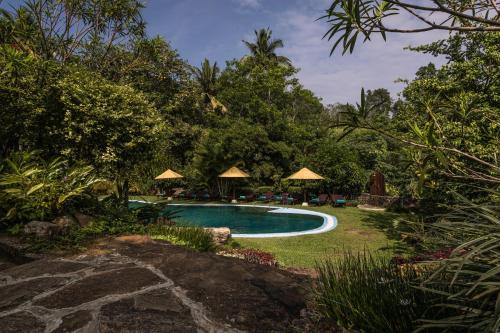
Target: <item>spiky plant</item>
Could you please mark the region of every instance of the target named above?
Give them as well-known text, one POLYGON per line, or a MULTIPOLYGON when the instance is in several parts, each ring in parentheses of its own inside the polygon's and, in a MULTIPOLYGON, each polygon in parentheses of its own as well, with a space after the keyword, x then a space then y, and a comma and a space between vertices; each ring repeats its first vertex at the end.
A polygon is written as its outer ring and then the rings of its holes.
POLYGON ((441 235, 441 243, 445 246, 454 248, 449 259, 442 260, 433 274, 420 285, 421 290, 432 293, 443 300, 433 305, 419 322, 420 326, 417 332, 429 329, 438 329, 443 332, 482 332, 495 333, 500 331, 500 200, 500 193, 496 191, 490 191, 492 199, 489 203, 476 203, 455 192, 457 203, 431 227, 435 233, 441 235))

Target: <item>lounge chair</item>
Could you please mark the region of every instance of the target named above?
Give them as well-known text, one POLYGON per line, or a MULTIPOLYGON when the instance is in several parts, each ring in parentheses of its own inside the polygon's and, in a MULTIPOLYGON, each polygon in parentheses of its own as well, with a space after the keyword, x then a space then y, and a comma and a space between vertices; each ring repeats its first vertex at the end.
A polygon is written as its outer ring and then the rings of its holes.
POLYGON ((239 200, 244 200, 242 201, 250 202, 255 200, 255 194, 253 193, 248 193, 250 194, 241 195, 239 196, 239 200))
POLYGON ((328 202, 329 196, 328 194, 320 194, 319 197, 311 199, 309 202, 310 204, 314 204, 319 206, 320 205, 326 204, 328 202))
POLYGON ((333 206, 338 207, 345 207, 346 201, 345 197, 342 195, 338 195, 335 194, 331 195, 331 202, 333 206))
POLYGON ((196 196, 198 200, 202 200, 207 201, 211 199, 211 197, 209 193, 207 192, 198 192, 196 195, 196 196))
POLYGON ((172 188, 173 192, 172 197, 175 198, 179 198, 183 197, 183 193, 186 191, 182 188, 172 188))
POLYGON ((257 197, 257 201, 269 202, 273 200, 273 196, 274 197, 272 192, 267 192, 264 194, 262 194, 257 197))
POLYGON ((292 197, 289 193, 282 193, 280 203, 284 205, 288 205, 288 204, 292 205, 296 203, 297 203, 297 199, 292 197))

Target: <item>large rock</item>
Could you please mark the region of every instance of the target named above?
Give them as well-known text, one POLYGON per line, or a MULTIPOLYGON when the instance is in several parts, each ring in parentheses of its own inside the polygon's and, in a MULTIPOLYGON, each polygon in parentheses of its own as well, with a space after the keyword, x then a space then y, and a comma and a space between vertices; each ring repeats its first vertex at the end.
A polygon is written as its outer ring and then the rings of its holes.
POLYGON ((76 212, 74 215, 75 219, 76 219, 80 227, 84 227, 94 220, 94 217, 89 215, 84 214, 79 212, 76 212))
POLYGON ((221 227, 219 228, 205 228, 205 230, 206 230, 212 234, 214 241, 217 245, 221 245, 225 244, 231 235, 231 232, 229 228, 225 227, 221 227))
POLYGON ((42 221, 31 221, 24 226, 24 233, 42 238, 50 238, 57 235, 61 234, 61 227, 54 223, 42 221))
POLYGON ((100 241, 84 253, 64 258, 50 258, 10 268, 0 271, 0 332, 104 332, 118 333, 125 332, 215 332, 219 333, 256 332, 287 332, 295 328, 299 331, 310 332, 328 332, 324 330, 307 329, 307 316, 303 315, 310 285, 305 278, 272 267, 249 263, 238 259, 219 256, 213 253, 205 253, 152 240, 145 236, 126 236, 113 239, 107 238, 100 241))
POLYGON ((68 233, 71 228, 79 226, 78 222, 72 217, 67 215, 63 216, 61 216, 54 219, 52 222, 58 226, 60 230, 58 231, 62 234, 64 234, 68 233))

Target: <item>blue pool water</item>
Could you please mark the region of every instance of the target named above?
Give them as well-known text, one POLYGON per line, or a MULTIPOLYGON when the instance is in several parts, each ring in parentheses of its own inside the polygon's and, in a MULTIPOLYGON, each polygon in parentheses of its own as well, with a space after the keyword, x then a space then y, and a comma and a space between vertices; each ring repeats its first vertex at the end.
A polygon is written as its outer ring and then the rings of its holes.
POLYGON ((174 210, 178 211, 177 216, 176 223, 180 225, 207 227, 229 227, 234 234, 257 234, 299 232, 318 228, 323 225, 324 219, 320 216, 300 214, 276 213, 271 213, 275 208, 268 207, 230 206, 212 206, 190 205, 173 206, 169 205, 163 210, 166 212, 174 210))

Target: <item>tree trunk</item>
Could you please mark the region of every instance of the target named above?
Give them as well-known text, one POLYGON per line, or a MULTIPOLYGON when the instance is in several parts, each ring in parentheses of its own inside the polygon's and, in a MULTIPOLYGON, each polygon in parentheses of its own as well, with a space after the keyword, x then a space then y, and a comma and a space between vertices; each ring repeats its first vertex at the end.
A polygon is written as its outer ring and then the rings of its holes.
POLYGON ((129 195, 129 183, 128 179, 123 180, 123 182, 119 179, 117 179, 116 182, 118 198, 119 202, 121 202, 122 203, 124 207, 128 207, 129 195))
POLYGON ((128 207, 129 197, 129 180, 127 179, 126 178, 123 184, 123 194, 122 192, 123 198, 123 203, 124 207, 128 207))

